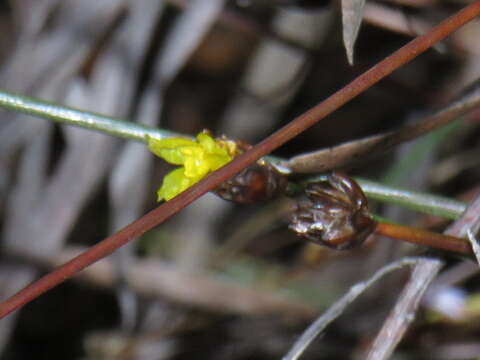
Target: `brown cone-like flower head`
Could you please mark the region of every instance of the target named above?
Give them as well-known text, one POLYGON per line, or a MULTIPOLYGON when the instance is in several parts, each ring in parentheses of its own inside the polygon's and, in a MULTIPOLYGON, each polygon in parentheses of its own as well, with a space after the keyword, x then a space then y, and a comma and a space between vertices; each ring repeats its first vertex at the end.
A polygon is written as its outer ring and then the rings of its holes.
POLYGON ((299 200, 289 228, 301 236, 316 243, 340 250, 360 245, 374 231, 375 223, 369 214, 367 200, 360 187, 354 180, 343 174, 335 172, 328 176, 327 181, 309 184, 305 189, 305 196, 299 200))

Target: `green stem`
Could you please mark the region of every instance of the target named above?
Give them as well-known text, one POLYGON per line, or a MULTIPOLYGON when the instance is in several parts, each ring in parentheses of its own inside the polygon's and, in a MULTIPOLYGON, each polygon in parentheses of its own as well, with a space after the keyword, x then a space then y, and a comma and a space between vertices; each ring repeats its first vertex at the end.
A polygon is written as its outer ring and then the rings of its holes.
MULTIPOLYGON (((85 128, 136 141, 145 142, 147 135, 157 138, 186 136, 174 132, 146 126, 89 112, 83 111, 37 99, 5 92, 0 90, 0 106, 9 109, 43 118, 61 123, 85 128)), ((363 190, 368 197, 379 201, 396 204, 422 212, 452 219, 457 219, 467 206, 463 203, 437 196, 390 187, 364 179, 357 179, 363 190)), ((272 162, 277 162, 281 159, 270 157, 266 158, 272 162)))
MULTIPOLYGON (((191 138, 191 136, 177 133, 172 131, 156 128, 124 120, 118 119, 95 113, 60 105, 54 103, 39 99, 16 94, 10 93, 0 89, 0 107, 31 115, 64 124, 85 128, 118 137, 146 143, 147 136, 159 139, 171 137, 186 137, 191 138)), ((266 159, 272 163, 277 164, 283 160, 272 156, 267 156, 266 159)))
POLYGON ((136 124, 131 122, 113 118, 98 114, 55 104, 50 102, 29 97, 10 93, 0 90, 0 107, 17 111, 61 123, 89 129, 120 137, 137 141, 146 142, 146 135, 157 138, 180 136, 172 132, 142 125, 136 124))
POLYGON ((443 217, 455 220, 459 218, 462 213, 466 210, 467 205, 462 202, 435 195, 421 193, 387 186, 365 179, 356 179, 362 189, 369 198, 380 201, 400 205, 420 212, 443 217))

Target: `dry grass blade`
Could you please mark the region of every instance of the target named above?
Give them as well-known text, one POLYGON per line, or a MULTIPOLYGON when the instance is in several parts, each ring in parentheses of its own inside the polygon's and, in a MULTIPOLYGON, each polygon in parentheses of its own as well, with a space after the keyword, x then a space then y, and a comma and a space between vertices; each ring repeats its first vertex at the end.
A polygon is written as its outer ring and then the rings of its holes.
POLYGON ((283 360, 296 360, 301 356, 312 341, 332 322, 342 314, 351 303, 357 299, 360 295, 371 287, 386 275, 392 272, 403 268, 407 266, 412 266, 418 264, 423 258, 405 258, 385 266, 364 282, 358 283, 351 287, 349 291, 314 322, 307 329, 295 343, 283 360))
MULTIPOLYGON (((104 154, 107 159, 112 157, 101 144, 111 143, 115 140, 68 128, 65 140, 66 151, 51 175, 47 178, 50 157, 45 148, 51 148, 51 138, 45 134, 45 128, 52 129, 52 124, 44 123, 33 124, 25 115, 5 114, 3 130, 12 130, 16 123, 20 136, 14 137, 6 131, 4 135, 10 137, 9 141, 1 143, 10 154, 25 145, 26 149, 20 157, 23 169, 13 190, 9 195, 6 202, 6 218, 4 224, 3 252, 7 254, 18 253, 35 258, 54 252, 61 247, 88 196, 92 193, 92 188, 104 173, 102 158, 98 153, 104 154), (91 157, 95 158, 89 164, 91 172, 79 176, 78 171, 91 157), (41 142, 46 142, 42 149, 41 142)), ((82 16, 78 13, 79 9, 66 2, 62 3, 62 17, 58 26, 53 26, 48 35, 33 40, 35 29, 21 27, 20 36, 26 40, 12 55, 1 70, 2 84, 10 83, 14 89, 20 89, 59 100, 72 95, 72 80, 79 65, 91 49, 97 35, 103 31, 118 8, 120 3, 111 4, 86 1, 80 7, 84 12, 82 16), (46 53, 45 62, 38 61, 35 66, 26 66, 32 62, 31 54, 40 49, 46 53), (91 29, 93 37, 78 39, 78 29, 83 27, 91 29), (76 24, 80 27, 63 26, 76 24)), ((4 264, 0 272, 0 280, 4 289, 11 290, 21 288, 34 279, 39 270, 25 263, 16 266, 4 264)), ((17 319, 13 317, 7 321, 0 323, 0 333, 7 342, 9 332, 17 319)), ((7 164, 2 173, 8 177, 14 174, 13 167, 7 164)), ((111 108, 105 107, 98 109, 110 112, 111 108)), ((0 342, 1 352, 6 342, 0 342)))
POLYGON ((350 65, 353 65, 354 47, 360 28, 362 22, 365 4, 365 0, 342 0, 341 3, 342 11, 343 33, 343 39, 348 61, 350 65))
POLYGON ((330 148, 312 152, 296 156, 281 164, 294 172, 303 173, 325 172, 335 168, 351 165, 364 160, 373 155, 382 153, 403 142, 409 141, 448 124, 476 108, 480 105, 480 82, 477 81, 467 89, 456 99, 441 110, 421 120, 414 124, 405 126, 396 131, 387 132, 383 134, 373 136, 349 142, 330 148))
MULTIPOLYGON (((206 2, 202 0, 197 0, 183 3, 183 11, 170 31, 168 38, 155 66, 153 80, 149 85, 149 90, 154 96, 155 87, 159 85, 161 93, 156 96, 163 98, 163 90, 171 85, 173 81, 191 58, 193 53, 198 49, 217 22, 225 4, 225 0, 214 0, 206 2)), ((210 252, 211 223, 210 219, 215 217, 216 207, 202 199, 197 203, 199 207, 195 217, 195 208, 187 209, 185 214, 179 219, 180 225, 179 241, 175 243, 173 260, 188 269, 196 268, 205 262, 206 254, 210 252), (203 204, 204 209, 200 210, 203 204), (192 222, 194 218, 196 222, 192 222)))
POLYGON ((478 265, 480 266, 480 245, 477 238, 478 230, 480 226, 480 218, 477 220, 475 224, 473 224, 471 229, 468 229, 467 233, 467 237, 469 241, 476 259, 478 265))
POLYGON ((33 0, 22 0, 18 1, 14 1, 10 3, 18 21, 18 23, 23 27, 20 35, 23 39, 33 40, 34 36, 38 34, 50 15, 53 7, 58 6, 59 0, 45 0, 41 1, 33 0))
MULTIPOLYGON (((394 308, 388 317, 372 345, 368 354, 367 359, 372 360, 381 360, 390 358, 395 348, 403 337, 409 325, 414 319, 420 301, 426 290, 444 264, 443 260, 435 259, 424 259, 414 266, 414 268, 410 279, 403 290, 394 308)), ((478 219, 478 215, 480 212, 480 197, 478 197, 467 209, 460 219, 455 222, 446 232, 446 234, 458 237, 465 237, 478 219)))
MULTIPOLYGON (((1 70, 0 75, 2 86, 20 92, 25 93, 40 84, 57 76, 58 69, 64 67, 65 63, 82 56, 90 50, 91 42, 96 40, 108 27, 112 20, 121 10, 124 1, 105 1, 97 2, 89 0, 80 2, 70 0, 61 2, 58 9, 58 23, 48 36, 23 43, 15 50, 1 70), (32 54, 42 51, 43 56, 36 58, 35 66, 31 66, 32 54), (77 29, 89 29, 91 37, 82 36, 77 29)), ((30 36, 27 28, 22 36, 30 36)))
MULTIPOLYGON (((168 299, 177 304, 182 304, 217 313, 238 314, 249 316, 286 313, 309 318, 315 314, 315 309, 299 300, 286 297, 280 291, 260 289, 239 284, 231 283, 206 272, 193 273, 184 271, 174 264, 156 260, 137 260, 124 270, 129 288, 139 296, 150 297, 160 300, 168 299)), ((112 258, 107 258, 86 269, 78 279, 103 288, 113 288, 116 284, 115 265, 112 258)), ((85 251, 83 247, 68 247, 43 259, 40 265, 53 267, 85 251)))
POLYGON ((160 79, 165 84, 169 84, 178 73, 180 69, 185 63, 215 22, 224 5, 224 0, 211 0, 209 1, 198 0, 191 2, 190 6, 186 8, 180 19, 174 27, 163 52, 163 55, 160 60, 161 62, 160 79))
POLYGON ((385 4, 373 3, 368 3, 365 5, 364 20, 365 22, 397 33, 413 37, 420 33, 427 32, 431 25, 423 19, 405 15, 400 8, 390 7, 385 4))
MULTIPOLYGON (((109 219, 109 232, 114 232, 133 221, 140 216, 145 207, 149 177, 149 173, 151 169, 152 159, 144 145, 133 142, 129 142, 124 145, 112 170, 108 182, 110 204, 109 219)), ((163 3, 146 0, 130 0, 129 15, 110 48, 110 53, 115 53, 115 48, 124 49, 130 61, 129 67, 123 76, 124 99, 135 100, 134 90, 142 68, 142 61, 150 43, 150 38, 157 20, 163 9, 163 3)), ((136 294, 125 286, 127 270, 134 264, 134 246, 125 246, 112 256, 112 261, 115 267, 115 274, 117 295, 121 317, 121 327, 126 331, 132 331, 138 319, 136 294)), ((146 89, 143 95, 139 101, 136 119, 138 123, 154 126, 160 112, 157 91, 152 95, 150 89, 146 89)), ((129 106, 124 106, 124 113, 129 112, 129 106)))
MULTIPOLYGON (((304 79, 305 71, 309 66, 310 57, 308 53, 301 49, 292 49, 285 46, 282 42, 274 41, 270 38, 265 38, 257 47, 253 54, 243 77, 241 85, 246 91, 238 92, 228 108, 223 119, 223 129, 228 130, 229 135, 248 141, 255 138, 255 133, 261 132, 273 127, 279 115, 297 93, 304 79), (255 97, 262 99, 260 103, 255 97)), ((282 10, 272 20, 272 29, 278 33, 312 47, 319 46, 328 23, 320 14, 287 10, 282 10)))
MULTIPOLYGON (((43 123, 36 127, 36 134, 30 133, 24 153, 21 159, 17 183, 12 192, 6 199, 7 210, 5 219, 4 232, 3 251, 21 251, 26 249, 30 256, 35 254, 39 247, 34 234, 40 230, 32 220, 26 224, 24 218, 35 216, 35 212, 32 208, 32 203, 38 202, 38 192, 46 182, 46 176, 44 166, 48 157, 52 128, 51 124, 43 123)), ((33 279, 36 271, 29 266, 5 263, 0 268, 0 286, 2 290, 1 295, 7 296, 7 292, 26 285, 33 279)), ((5 322, 0 322, 0 352, 4 351, 16 320, 15 316, 5 322)))

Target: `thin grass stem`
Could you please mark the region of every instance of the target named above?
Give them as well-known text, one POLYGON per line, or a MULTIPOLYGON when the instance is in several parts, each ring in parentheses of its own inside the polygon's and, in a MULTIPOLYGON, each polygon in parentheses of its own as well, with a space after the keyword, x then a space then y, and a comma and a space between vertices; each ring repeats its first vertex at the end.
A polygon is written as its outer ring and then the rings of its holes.
MULTIPOLYGON (((46 101, 30 97, 15 94, 0 90, 0 107, 28 114, 60 123, 89 129, 118 137, 146 143, 146 135, 157 138, 174 137, 191 137, 189 136, 162 129, 147 126, 94 113, 56 104, 46 101)), ((456 220, 466 208, 466 204, 450 199, 429 194, 411 191, 394 187, 389 187, 373 181, 364 179, 356 179, 365 193, 369 198, 383 202, 397 204, 420 212, 456 220)), ((283 160, 267 156, 267 160, 276 163, 283 160)), ((321 177, 314 177, 309 181, 315 181, 321 177)))
POLYGON ((61 123, 93 130, 108 134, 114 136, 142 142, 146 142, 146 136, 161 138, 176 136, 181 136, 173 132, 138 124, 123 120, 117 119, 91 112, 76 109, 60 105, 43 100, 16 94, 0 90, 0 107, 61 123))
POLYGON ((468 206, 465 203, 436 195, 412 191, 395 187, 388 186, 375 182, 361 178, 355 178, 368 198, 383 202, 387 202, 409 208, 413 210, 432 215, 443 217, 454 220, 458 219, 468 206))

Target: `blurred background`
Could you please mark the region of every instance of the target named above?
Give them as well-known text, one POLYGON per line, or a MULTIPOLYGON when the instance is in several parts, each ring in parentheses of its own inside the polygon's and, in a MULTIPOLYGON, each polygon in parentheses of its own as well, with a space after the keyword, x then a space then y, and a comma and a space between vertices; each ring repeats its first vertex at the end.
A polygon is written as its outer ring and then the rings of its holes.
MULTIPOLYGON (((327 0, 101 0, 0 0, 0 85, 2 89, 190 135, 205 129, 253 144, 307 110, 415 36, 421 34, 467 3, 461 0, 383 0, 367 2, 352 65, 348 63, 342 37, 341 3, 327 0)), ((0 322, 0 353, 2 359, 173 359, 280 359, 306 327, 351 286, 388 262, 407 254, 421 254, 423 249, 384 239, 372 240, 361 249, 337 252, 305 244, 286 229, 292 201, 282 198, 264 204, 235 205, 208 194, 166 223, 0 322)), ((155 207, 156 190, 171 167, 148 153, 145 145, 4 110, 0 111, 0 229, 1 233, 0 292, 2 299, 155 207)), ((480 75, 480 23, 476 20, 278 150, 275 155, 285 158, 381 132, 418 119, 429 110, 440 108, 480 75)), ((479 111, 448 127, 351 168, 349 172, 395 186, 433 192, 467 201, 479 194, 479 111)), ((448 257, 449 265, 435 285, 449 291, 446 311, 432 305, 441 301, 432 295, 398 349, 395 359, 473 359, 480 356, 478 278, 469 264, 448 257)), ((388 277, 349 308, 304 354, 303 359, 360 359, 392 306, 409 274, 400 272, 388 277)), ((374 204, 376 212, 402 223, 442 231, 448 222, 388 205, 374 204)))

